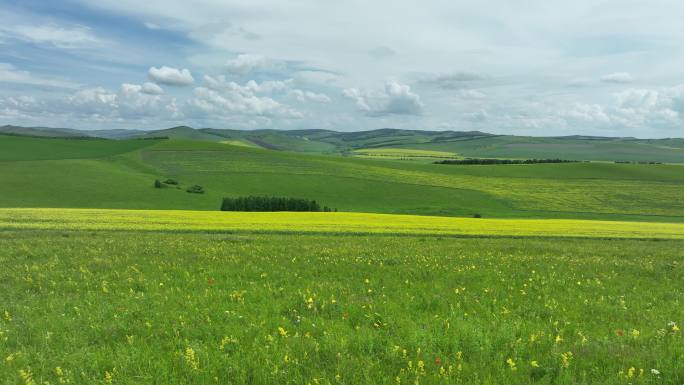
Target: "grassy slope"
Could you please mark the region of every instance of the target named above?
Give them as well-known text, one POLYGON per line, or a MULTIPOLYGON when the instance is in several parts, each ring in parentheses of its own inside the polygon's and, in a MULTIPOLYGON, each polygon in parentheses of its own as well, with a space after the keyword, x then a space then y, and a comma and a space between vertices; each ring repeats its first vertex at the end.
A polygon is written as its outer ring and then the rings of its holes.
POLYGON ((684 163, 684 145, 678 140, 585 140, 569 138, 538 138, 530 137, 499 136, 495 137, 438 143, 408 144, 398 147, 418 149, 455 152, 461 155, 471 157, 532 158, 559 158, 577 160, 629 161, 655 161, 669 163, 684 163))
POLYGON ((117 141, 101 139, 58 139, 0 135, 0 161, 46 160, 61 159, 99 158, 129 152, 149 146, 159 142, 154 140, 127 140, 117 141))
MULTIPOLYGON (((643 219, 659 221, 684 221, 684 203, 680 197, 684 179, 681 166, 653 165, 580 164, 505 166, 456 166, 425 164, 419 162, 371 160, 289 153, 233 146, 218 143, 178 141, 157 141, 101 142, 112 147, 98 154, 121 152, 121 144, 149 146, 132 152, 91 159, 11 162, 0 162, 0 175, 5 183, 0 184, 0 207, 93 207, 116 208, 191 209, 215 210, 223 197, 251 194, 296 196, 315 199, 344 211, 446 215, 469 215, 477 211, 487 217, 541 217, 619 219, 643 219), (185 186, 199 183, 207 189, 207 195, 197 195, 174 189, 152 189, 153 179, 167 177, 178 179, 185 186)), ((98 141, 63 141, 67 144, 100 145, 98 141)), ((14 153, 27 158, 32 152, 14 146, 14 153)), ((26 146, 32 148, 49 145, 40 143, 26 146)), ((43 139, 21 138, 28 143, 43 139)), ((83 157, 84 150, 78 149, 75 154, 83 157)), ((64 152, 61 157, 78 157, 64 152)), ((38 158, 43 152, 34 152, 38 158)))
POLYGON ((23 385, 19 372, 29 373, 36 384, 105 384, 109 373, 113 384, 140 385, 229 384, 424 384, 683 384, 684 378, 683 306, 683 241, 582 240, 574 239, 467 239, 415 237, 192 234, 129 232, 0 232, 0 350, 0 384, 23 385))

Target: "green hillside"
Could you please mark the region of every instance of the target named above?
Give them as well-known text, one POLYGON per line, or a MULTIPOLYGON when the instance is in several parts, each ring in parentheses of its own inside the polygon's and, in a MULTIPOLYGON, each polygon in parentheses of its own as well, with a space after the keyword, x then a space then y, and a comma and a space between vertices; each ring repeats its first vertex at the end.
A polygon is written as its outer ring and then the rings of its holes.
POLYGON ((129 152, 155 144, 156 140, 124 140, 118 141, 92 138, 86 139, 40 138, 35 138, 23 136, 0 135, 0 161, 42 160, 61 159, 102 158, 129 152))
MULTIPOLYGON (((359 149, 366 153, 379 150, 420 152, 427 151, 447 153, 460 157, 515 158, 558 158, 572 160, 684 163, 684 139, 644 139, 578 136, 556 137, 534 137, 503 135, 494 135, 476 131, 465 132, 383 129, 355 132, 341 132, 317 129, 299 130, 280 130, 266 129, 246 131, 242 130, 207 128, 196 129, 185 125, 167 129, 150 131, 128 130, 80 130, 31 127, 3 126, 0 131, 14 135, 60 137, 95 137, 113 139, 167 138, 213 142, 225 142, 243 146, 258 147, 273 150, 309 153, 358 156, 359 149)), ((402 157, 415 161, 417 157, 402 157)))
POLYGON ((602 138, 598 139, 570 137, 558 138, 548 138, 505 136, 477 138, 466 140, 399 145, 398 148, 405 148, 453 152, 466 157, 523 158, 559 158, 577 160, 618 161, 684 163, 684 141, 673 139, 649 140, 618 138, 602 138))
POLYGON ((594 163, 473 166, 455 166, 397 160, 379 160, 337 156, 305 154, 229 145, 218 142, 182 140, 80 140, 23 138, 0 135, 0 207, 57 207, 183 209, 216 210, 223 197, 255 194, 309 198, 344 211, 457 216, 470 216, 476 213, 489 217, 571 218, 684 221, 684 201, 681 196, 684 185, 684 166, 594 163), (172 178, 182 183, 178 188, 153 189, 153 180, 172 178), (206 194, 188 194, 184 188, 196 184, 204 186, 206 194))

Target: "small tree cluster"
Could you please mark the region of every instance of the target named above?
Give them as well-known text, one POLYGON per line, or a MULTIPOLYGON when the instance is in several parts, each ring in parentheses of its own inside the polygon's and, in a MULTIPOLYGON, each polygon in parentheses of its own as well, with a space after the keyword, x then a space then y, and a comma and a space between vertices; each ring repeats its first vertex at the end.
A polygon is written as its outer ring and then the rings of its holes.
MULTIPOLYGON (((260 212, 292 211, 303 212, 317 212, 322 211, 320 206, 315 200, 311 200, 296 198, 276 197, 248 196, 246 197, 224 198, 220 211, 237 211, 260 212)), ((333 211, 326 206, 324 211, 333 211)))
POLYGON ((523 160, 509 159, 498 159, 476 158, 468 158, 464 159, 454 159, 435 161, 434 164, 470 165, 490 165, 505 164, 503 165, 512 164, 529 164, 552 163, 572 163, 579 162, 574 160, 552 159, 527 159, 523 160))
POLYGON ((195 185, 188 187, 185 191, 189 193, 204 194, 204 192, 205 192, 202 186, 196 185, 195 185))

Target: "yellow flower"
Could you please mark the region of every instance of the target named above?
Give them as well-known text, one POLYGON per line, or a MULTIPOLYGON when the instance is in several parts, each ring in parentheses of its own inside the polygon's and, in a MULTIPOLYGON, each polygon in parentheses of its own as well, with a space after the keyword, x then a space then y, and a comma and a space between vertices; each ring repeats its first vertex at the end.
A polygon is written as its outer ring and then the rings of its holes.
POLYGON ((630 378, 634 377, 636 370, 634 367, 630 367, 628 370, 627 375, 628 378, 630 378))
POLYGON ((512 358, 508 358, 506 361, 506 362, 512 371, 518 370, 517 369, 516 364, 514 360, 512 358))
POLYGON ((287 354, 283 357, 285 358, 283 359, 285 363, 289 363, 290 361, 289 356, 287 354))
POLYGON ((631 336, 634 338, 638 338, 640 334, 640 332, 636 329, 632 329, 631 332, 631 336))
POLYGON ((530 362, 530 365, 535 368, 536 368, 540 367, 539 363, 537 362, 539 361, 534 360, 530 362))
POLYGON ((286 338, 288 337, 288 332, 282 327, 278 327, 278 332, 281 337, 286 338))
POLYGON ((199 361, 197 357, 196 356, 195 352, 191 347, 187 347, 185 351, 184 356, 186 363, 194 370, 199 370, 199 361))
POLYGON ((36 385, 31 373, 30 370, 25 370, 21 369, 23 370, 19 370, 19 374, 25 385, 36 385))
POLYGON ((105 371, 104 378, 105 383, 109 385, 111 385, 113 381, 113 374, 108 371, 105 371))
POLYGON ((5 310, 4 313, 4 319, 8 322, 12 321, 12 318, 9 312, 10 311, 5 310))
POLYGON ((558 344, 563 341, 562 337, 559 335, 558 334, 555 338, 555 343, 558 344))
POLYGON ((563 353, 561 354, 562 364, 562 365, 564 368, 568 368, 573 357, 573 353, 568 351, 569 352, 563 353))

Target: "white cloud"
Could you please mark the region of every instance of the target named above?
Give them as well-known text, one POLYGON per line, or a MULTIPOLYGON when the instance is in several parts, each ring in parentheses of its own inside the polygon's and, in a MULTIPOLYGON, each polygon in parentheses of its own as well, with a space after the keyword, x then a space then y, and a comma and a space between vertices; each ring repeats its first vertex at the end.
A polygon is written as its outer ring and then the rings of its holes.
POLYGON ((124 83, 121 88, 122 92, 129 93, 139 93, 149 95, 160 95, 164 94, 164 90, 161 87, 154 83, 147 82, 141 85, 124 83))
POLYGON ((605 83, 625 84, 633 82, 633 78, 632 75, 626 72, 615 72, 617 73, 608 74, 601 77, 601 81, 605 83))
POLYGON ((13 25, 4 23, 0 28, 0 37, 3 36, 35 44, 46 45, 66 49, 76 49, 102 47, 106 42, 94 35, 91 29, 85 26, 62 26, 54 24, 38 24, 34 25, 28 24, 13 25))
POLYGON ((446 74, 422 76, 422 79, 419 80, 419 83, 438 87, 444 89, 461 89, 468 86, 472 82, 486 79, 486 77, 480 74, 472 72, 454 72, 452 73, 446 74))
POLYGON ((151 67, 149 70, 148 74, 151 80, 155 81, 156 83, 174 86, 186 86, 194 83, 194 78, 188 69, 178 69, 166 66, 159 67, 161 68, 151 67))
POLYGON ((164 90, 158 85, 154 83, 148 82, 146 82, 142 84, 141 88, 141 92, 145 94, 154 95, 159 95, 164 94, 164 90))
POLYGON ((356 102, 356 106, 370 116, 399 115, 418 115, 422 114, 423 104, 418 94, 413 93, 408 85, 401 84, 395 81, 388 81, 382 91, 370 91, 354 88, 344 89, 343 94, 356 102))
POLYGON ((288 95, 293 98, 300 102, 304 102, 311 101, 321 103, 330 103, 331 99, 326 95, 321 93, 317 93, 309 91, 299 90, 301 89, 296 89, 289 92, 288 95))
POLYGON ((123 83, 118 92, 111 91, 101 87, 81 89, 66 99, 64 104, 57 103, 56 107, 77 116, 82 116, 116 120, 125 119, 135 119, 143 117, 155 117, 161 115, 175 119, 180 118, 182 114, 177 107, 174 99, 166 99, 160 94, 150 94, 145 92, 145 87, 140 85, 123 83))
POLYGON ((236 75, 243 75, 254 72, 263 71, 272 71, 280 69, 285 66, 283 64, 260 55, 246 54, 240 54, 234 59, 228 60, 226 63, 226 68, 229 73, 236 75))
POLYGON ((269 117, 273 118, 296 119, 302 118, 303 114, 269 97, 263 97, 257 96, 250 92, 248 87, 238 85, 237 89, 230 86, 220 90, 203 87, 194 88, 194 97, 189 102, 191 106, 205 114, 212 114, 216 116, 228 116, 236 114, 269 117))
POLYGON ((39 86, 43 86, 63 88, 77 88, 78 84, 65 80, 46 77, 32 74, 31 72, 18 69, 10 63, 0 63, 0 82, 10 83, 25 84, 39 86))
POLYGON ((205 75, 204 80, 208 88, 215 90, 228 90, 246 95, 259 94, 271 94, 279 92, 283 92, 290 88, 293 79, 282 80, 270 80, 259 83, 254 80, 250 80, 243 86, 235 82, 227 80, 225 76, 213 76, 205 75))

